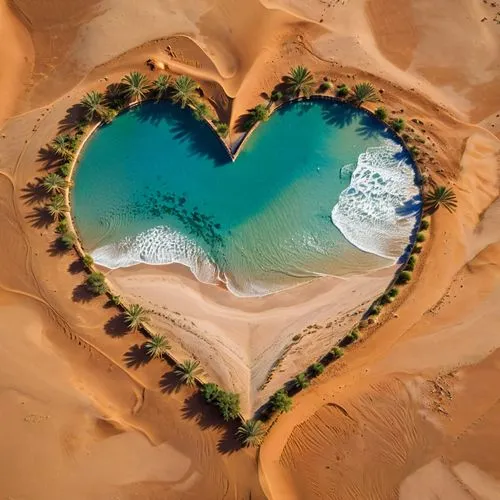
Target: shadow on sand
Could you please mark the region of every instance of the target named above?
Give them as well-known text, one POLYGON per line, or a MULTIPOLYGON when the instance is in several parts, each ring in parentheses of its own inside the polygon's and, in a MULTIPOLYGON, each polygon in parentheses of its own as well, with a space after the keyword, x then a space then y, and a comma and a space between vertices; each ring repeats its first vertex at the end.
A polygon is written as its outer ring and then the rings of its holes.
POLYGON ((236 437, 236 432, 240 423, 237 419, 230 422, 224 422, 216 408, 206 403, 201 393, 198 391, 184 401, 184 405, 182 409, 182 415, 185 419, 195 421, 200 428, 204 430, 209 429, 219 429, 224 432, 217 444, 218 451, 223 454, 230 454, 239 450, 242 446, 236 437))
POLYGON ((151 359, 147 352, 147 348, 146 343, 141 345, 135 344, 124 354, 123 359, 127 367, 136 369, 142 366, 147 364, 151 359))
POLYGON ((112 337, 121 337, 125 335, 130 332, 130 328, 126 322, 125 315, 121 313, 114 316, 105 324, 104 328, 106 333, 112 337))

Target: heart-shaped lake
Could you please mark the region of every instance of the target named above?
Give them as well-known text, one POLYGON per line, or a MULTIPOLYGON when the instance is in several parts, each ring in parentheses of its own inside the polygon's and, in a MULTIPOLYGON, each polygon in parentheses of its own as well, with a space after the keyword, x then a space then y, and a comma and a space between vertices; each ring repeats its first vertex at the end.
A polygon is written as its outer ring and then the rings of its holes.
POLYGON ((98 263, 111 268, 130 266, 138 263, 161 264, 176 262, 188 265, 201 281, 210 282, 223 279, 235 294, 244 296, 268 294, 323 275, 347 276, 390 265, 404 252, 416 223, 421 204, 413 162, 393 133, 367 113, 348 105, 325 100, 312 99, 283 106, 254 131, 234 163, 207 124, 196 121, 188 109, 182 109, 168 102, 146 103, 120 115, 112 124, 99 128, 86 146, 78 164, 72 198, 73 214, 84 245, 98 263))

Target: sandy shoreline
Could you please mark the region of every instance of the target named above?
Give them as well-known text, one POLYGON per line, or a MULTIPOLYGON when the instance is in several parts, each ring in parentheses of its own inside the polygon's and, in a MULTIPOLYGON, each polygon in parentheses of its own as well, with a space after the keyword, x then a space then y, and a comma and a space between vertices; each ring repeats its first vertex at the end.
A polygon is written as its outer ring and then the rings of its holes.
MULTIPOLYGON (((15 1, 25 25, 0 3, 0 31, 5 37, 0 59, 6 71, 0 78, 0 96, 8 102, 0 111, 0 204, 3 263, 0 272, 0 373, 1 429, 3 468, 0 493, 6 497, 40 500, 69 497, 76 500, 190 498, 355 499, 499 498, 498 426, 500 421, 497 381, 499 374, 498 300, 500 287, 499 212, 500 50, 495 7, 484 2, 413 0, 398 9, 389 0, 357 0, 334 2, 284 0, 236 2, 152 2, 148 9, 132 1, 15 1), (36 179, 48 172, 39 150, 64 129, 71 107, 88 89, 102 89, 130 70, 148 71, 143 62, 152 57, 166 62, 173 71, 195 74, 221 116, 233 120, 260 101, 259 93, 270 90, 292 64, 305 63, 319 79, 328 74, 336 84, 370 80, 383 91, 383 100, 393 116, 403 116, 425 140, 424 173, 439 183, 453 186, 460 203, 455 215, 440 211, 431 221, 432 238, 425 244, 425 264, 383 324, 294 400, 294 408, 274 425, 261 451, 236 449, 231 439, 235 429, 224 429, 188 388, 172 389, 173 373, 165 363, 141 361, 141 335, 116 331, 116 311, 101 298, 91 299, 82 292, 83 273, 74 253, 55 252, 53 227, 41 216, 44 199, 36 189, 36 179)), ((236 386, 258 387, 278 348, 275 344, 260 352, 249 347, 250 333, 265 347, 268 327, 279 332, 284 342, 312 322, 323 323, 347 304, 332 304, 341 293, 327 278, 259 303, 241 306, 223 290, 198 284, 187 272, 137 268, 150 282, 142 285, 125 270, 110 273, 133 293, 185 316, 186 325, 175 316, 154 318, 178 339, 176 349, 211 351, 221 369, 211 375, 236 386), (202 345, 197 329, 216 332, 202 345), (256 361, 253 375, 247 366, 256 361)), ((322 328, 301 338, 297 352, 290 351, 272 379, 279 383, 296 369, 294 360, 314 357, 317 344, 331 341, 331 330, 322 328)))
POLYGON ((213 380, 241 395, 243 410, 247 413, 255 411, 270 395, 296 372, 302 370, 327 351, 358 321, 371 302, 387 285, 394 273, 395 266, 347 280, 336 278, 320 278, 306 284, 265 297, 242 299, 219 287, 198 282, 183 265, 152 266, 144 265, 107 271, 106 275, 114 289, 128 302, 144 304, 151 312, 151 323, 154 328, 167 334, 172 340, 176 357, 182 359, 194 354, 202 363, 209 380, 213 380), (289 346, 293 346, 280 366, 280 372, 274 375, 263 391, 259 390, 276 360, 289 346), (292 339, 301 336, 297 342, 292 339))

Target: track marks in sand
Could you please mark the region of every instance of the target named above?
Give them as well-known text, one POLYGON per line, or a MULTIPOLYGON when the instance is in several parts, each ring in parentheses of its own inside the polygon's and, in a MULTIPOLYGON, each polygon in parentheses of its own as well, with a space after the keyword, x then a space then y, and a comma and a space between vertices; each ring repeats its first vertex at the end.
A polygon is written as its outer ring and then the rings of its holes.
POLYGON ((289 438, 280 458, 280 463, 294 478, 301 474, 301 481, 296 483, 296 489, 302 493, 301 498, 325 498, 342 500, 365 498, 385 500, 396 497, 398 484, 412 468, 414 463, 428 448, 427 435, 419 430, 428 425, 415 409, 421 405, 416 399, 419 392, 400 379, 376 384, 360 397, 349 401, 325 405, 307 420, 295 428, 289 438))

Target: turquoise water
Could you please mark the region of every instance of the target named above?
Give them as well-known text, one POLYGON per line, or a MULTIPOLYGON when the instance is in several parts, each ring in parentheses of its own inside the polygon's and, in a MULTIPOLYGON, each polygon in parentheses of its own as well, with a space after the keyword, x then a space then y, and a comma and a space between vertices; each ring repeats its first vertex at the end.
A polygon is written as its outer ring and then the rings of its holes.
POLYGON ((97 262, 111 268, 128 266, 142 262, 152 264, 179 262, 189 266, 200 280, 207 282, 223 279, 233 293, 244 296, 268 294, 323 275, 347 276, 390 265, 401 255, 407 245, 420 209, 420 201, 412 162, 390 133, 367 113, 349 106, 323 100, 311 100, 290 104, 278 110, 252 134, 234 163, 208 126, 195 120, 191 113, 167 102, 146 103, 119 116, 110 124, 99 129, 86 145, 75 174, 72 203, 75 221, 85 246, 97 262))

